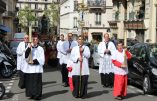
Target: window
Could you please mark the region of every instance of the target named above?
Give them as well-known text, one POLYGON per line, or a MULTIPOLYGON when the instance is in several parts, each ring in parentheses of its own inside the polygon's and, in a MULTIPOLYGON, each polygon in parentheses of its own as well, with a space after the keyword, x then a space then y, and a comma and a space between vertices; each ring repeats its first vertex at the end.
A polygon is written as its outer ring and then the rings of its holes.
POLYGON ((38 9, 38 4, 35 4, 35 9, 38 9))
POLYGON ((96 25, 101 25, 101 13, 95 13, 96 17, 95 22, 96 25))
POLYGON ((47 4, 45 4, 45 9, 47 9, 47 4))
POLYGON ((75 25, 72 27, 77 28, 77 17, 74 17, 73 25, 75 25))

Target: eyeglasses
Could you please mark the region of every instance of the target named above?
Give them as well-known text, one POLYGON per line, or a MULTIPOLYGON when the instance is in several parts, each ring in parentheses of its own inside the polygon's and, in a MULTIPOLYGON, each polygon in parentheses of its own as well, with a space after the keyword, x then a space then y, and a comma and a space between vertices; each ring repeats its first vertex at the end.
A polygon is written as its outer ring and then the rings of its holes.
POLYGON ((28 39, 28 37, 23 38, 26 39, 28 39))
POLYGON ((34 41, 39 39, 33 39, 34 41))

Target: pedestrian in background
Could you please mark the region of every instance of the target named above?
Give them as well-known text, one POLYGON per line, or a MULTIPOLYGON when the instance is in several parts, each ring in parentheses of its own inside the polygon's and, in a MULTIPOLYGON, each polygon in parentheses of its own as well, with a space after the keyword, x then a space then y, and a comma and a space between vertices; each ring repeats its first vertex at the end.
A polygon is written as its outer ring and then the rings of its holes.
POLYGON ((114 65, 114 85, 113 94, 115 97, 115 99, 122 100, 124 96, 125 97, 127 93, 127 76, 128 72, 127 59, 130 59, 132 56, 130 52, 126 49, 123 49, 123 42, 121 41, 119 41, 117 45, 117 50, 113 53, 112 57, 112 61, 114 65))
POLYGON ((25 57, 25 52, 28 44, 29 38, 29 36, 27 35, 24 36, 24 41, 20 42, 18 46, 16 51, 17 55, 17 68, 19 75, 19 82, 18 86, 22 89, 25 88, 25 82, 24 84, 25 80, 25 76, 27 65, 27 63, 25 57))
POLYGON ((61 51, 64 55, 65 54, 64 64, 63 62, 62 66, 61 71, 63 79, 63 86, 67 87, 68 85, 69 87, 68 80, 68 71, 66 67, 67 67, 67 63, 70 58, 72 48, 78 45, 77 41, 73 40, 73 34, 72 33, 68 33, 68 37, 67 35, 68 39, 68 40, 64 42, 62 46, 63 48, 63 50, 61 51))
POLYGON ((64 53, 62 53, 63 47, 62 46, 64 42, 64 35, 62 34, 60 35, 60 39, 57 43, 57 47, 56 45, 57 49, 57 57, 59 60, 59 64, 62 65, 64 60, 63 57, 64 59, 64 53))
POLYGON ((42 96, 42 80, 43 66, 45 62, 45 60, 44 49, 40 46, 38 44, 38 38, 37 36, 33 36, 33 44, 29 44, 28 48, 27 48, 25 53, 25 57, 27 60, 31 51, 32 53, 32 55, 33 63, 28 63, 28 65, 26 70, 25 79, 28 82, 25 82, 26 88, 26 96, 32 98, 30 99, 40 100, 40 99, 42 96))
POLYGON ((79 35, 78 40, 79 45, 74 47, 72 50, 70 57, 70 58, 73 63, 72 72, 71 70, 72 74, 73 86, 74 88, 72 93, 75 98, 84 98, 87 94, 87 90, 88 78, 90 73, 89 71, 89 67, 88 60, 90 56, 90 51, 88 46, 84 45, 84 40, 82 36, 80 36, 79 35))
POLYGON ((104 87, 112 87, 113 85, 113 79, 114 75, 113 70, 113 66, 111 58, 112 54, 113 53, 111 52, 116 50, 116 48, 113 42, 109 40, 109 34, 107 33, 105 34, 104 35, 104 41, 100 42, 98 46, 98 53, 100 56, 99 72, 100 74, 101 79, 101 83, 103 86, 104 87))

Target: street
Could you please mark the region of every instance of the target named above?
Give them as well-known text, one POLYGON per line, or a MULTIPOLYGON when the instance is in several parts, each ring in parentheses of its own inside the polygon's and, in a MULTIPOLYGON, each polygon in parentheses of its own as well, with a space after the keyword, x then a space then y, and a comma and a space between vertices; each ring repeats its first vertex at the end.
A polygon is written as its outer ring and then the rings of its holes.
MULTIPOLYGON (((70 89, 69 91, 69 87, 63 87, 61 81, 61 74, 58 68, 46 67, 43 76, 43 95, 41 101, 75 101, 73 100, 78 101, 116 101, 112 95, 112 88, 104 88, 101 86, 100 79, 99 75, 98 70, 94 69, 90 69, 90 73, 88 87, 88 93, 87 97, 83 99, 79 98, 74 98, 72 95, 70 89)), ((11 79, 7 80, 2 80, 6 88, 6 93, 3 99, 1 100, 0 101, 34 101, 30 99, 26 97, 25 96, 25 90, 23 89, 18 88, 18 78, 19 77, 15 76, 11 79), (8 90, 9 89, 11 90, 8 90)), ((128 86, 128 90, 127 97, 122 101, 157 101, 157 96, 155 95, 144 95, 142 94, 142 90, 131 85, 128 86)))

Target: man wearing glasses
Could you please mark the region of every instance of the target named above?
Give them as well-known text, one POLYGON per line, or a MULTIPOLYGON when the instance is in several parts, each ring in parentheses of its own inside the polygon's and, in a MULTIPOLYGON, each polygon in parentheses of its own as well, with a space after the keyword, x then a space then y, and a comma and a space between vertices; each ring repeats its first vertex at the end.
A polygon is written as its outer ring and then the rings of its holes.
POLYGON ((67 63, 70 58, 71 51, 73 47, 78 45, 77 41, 74 41, 73 38, 73 34, 72 33, 68 33, 67 37, 68 35, 68 40, 63 43, 62 47, 63 47, 61 51, 64 55, 65 59, 64 57, 64 62, 61 67, 61 71, 62 77, 63 86, 65 87, 69 86, 68 81, 68 71, 66 67, 67 65, 67 63))
POLYGON ((27 35, 24 36, 24 41, 20 42, 18 46, 16 51, 17 55, 17 69, 19 73, 19 79, 20 77, 19 82, 18 86, 22 89, 25 88, 24 82, 25 80, 24 79, 25 71, 27 67, 27 63, 25 57, 25 52, 28 42, 29 36, 27 35))

